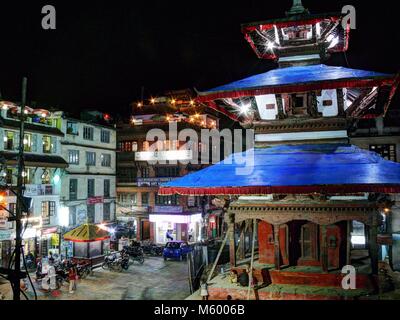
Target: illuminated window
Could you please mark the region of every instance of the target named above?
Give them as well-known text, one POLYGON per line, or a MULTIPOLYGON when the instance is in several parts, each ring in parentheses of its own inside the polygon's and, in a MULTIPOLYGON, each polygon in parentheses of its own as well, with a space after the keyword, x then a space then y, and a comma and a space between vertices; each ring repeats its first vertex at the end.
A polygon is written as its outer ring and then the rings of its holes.
POLYGON ((77 164, 75 165, 79 164, 79 150, 68 150, 68 163, 71 164, 77 164))
POLYGON ((101 166, 106 167, 110 167, 111 165, 111 155, 109 154, 101 154, 101 166))
POLYGON ((23 145, 24 143, 24 151, 27 152, 31 152, 32 150, 32 135, 28 133, 29 134, 24 134, 23 145))
POLYGON ((14 149, 14 145, 15 133, 12 131, 5 131, 4 142, 4 149, 7 150, 12 150, 14 149))
POLYGON ((76 135, 78 135, 79 131, 78 133, 78 126, 76 122, 74 122, 68 121, 67 124, 67 134, 76 135))
POLYGON ((52 140, 50 136, 43 136, 43 153, 51 153, 52 151, 52 145, 51 140, 52 140))
POLYGON ((149 151, 149 142, 148 141, 144 141, 143 144, 143 151, 149 151))
POLYGON ((397 161, 396 152, 396 145, 394 144, 373 144, 369 146, 369 150, 372 151, 373 151, 381 155, 384 159, 396 162, 397 161))

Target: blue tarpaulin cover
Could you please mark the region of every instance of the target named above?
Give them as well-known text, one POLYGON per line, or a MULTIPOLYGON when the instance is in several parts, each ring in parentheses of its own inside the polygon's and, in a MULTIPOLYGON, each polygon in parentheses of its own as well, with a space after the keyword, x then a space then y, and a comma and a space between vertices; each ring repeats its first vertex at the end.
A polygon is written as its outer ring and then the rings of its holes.
POLYGON ((252 194, 328 192, 341 193, 364 192, 380 192, 391 193, 400 192, 400 164, 384 159, 374 152, 364 150, 352 145, 340 144, 318 144, 314 145, 286 145, 260 149, 256 148, 242 153, 232 154, 223 161, 201 170, 161 185, 159 193, 164 194, 210 195, 215 194, 252 194), (244 170, 239 173, 237 169, 244 170))
POLYGON ((275 69, 224 85, 202 92, 204 94, 216 92, 246 89, 269 86, 277 86, 304 83, 326 81, 334 80, 355 79, 382 77, 389 77, 392 75, 377 72, 346 68, 345 67, 329 66, 322 64, 317 65, 299 66, 275 69))

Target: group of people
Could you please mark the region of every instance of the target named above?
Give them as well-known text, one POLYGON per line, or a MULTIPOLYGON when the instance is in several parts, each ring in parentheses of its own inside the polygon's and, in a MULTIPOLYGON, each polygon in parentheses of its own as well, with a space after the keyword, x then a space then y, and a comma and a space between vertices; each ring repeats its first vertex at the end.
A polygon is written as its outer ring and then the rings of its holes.
MULTIPOLYGON (((166 235, 166 239, 170 241, 173 241, 174 239, 172 235, 173 230, 167 230, 166 235)), ((191 242, 193 238, 193 233, 194 233, 193 229, 190 229, 188 233, 188 241, 191 242)))

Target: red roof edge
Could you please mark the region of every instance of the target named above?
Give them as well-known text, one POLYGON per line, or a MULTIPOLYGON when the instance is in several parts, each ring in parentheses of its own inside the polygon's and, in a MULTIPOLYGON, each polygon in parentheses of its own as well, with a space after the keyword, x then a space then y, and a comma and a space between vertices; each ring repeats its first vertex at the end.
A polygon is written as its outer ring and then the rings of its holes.
POLYGON ((340 194, 362 192, 396 193, 400 193, 400 185, 367 184, 360 184, 352 185, 323 185, 301 186, 254 186, 232 187, 192 187, 188 188, 184 187, 160 187, 158 193, 161 195, 171 195, 175 194, 184 195, 194 195, 198 196, 213 195, 246 195, 269 194, 299 194, 322 193, 340 194))

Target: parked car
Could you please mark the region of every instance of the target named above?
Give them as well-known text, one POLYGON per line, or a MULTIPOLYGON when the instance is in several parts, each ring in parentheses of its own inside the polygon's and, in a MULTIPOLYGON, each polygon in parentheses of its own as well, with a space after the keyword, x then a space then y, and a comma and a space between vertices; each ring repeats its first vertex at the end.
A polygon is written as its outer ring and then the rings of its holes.
POLYGON ((191 252, 193 250, 192 249, 187 242, 183 241, 168 241, 163 250, 163 256, 165 261, 169 258, 182 260, 187 258, 187 254, 191 252))

